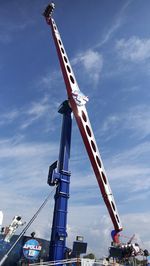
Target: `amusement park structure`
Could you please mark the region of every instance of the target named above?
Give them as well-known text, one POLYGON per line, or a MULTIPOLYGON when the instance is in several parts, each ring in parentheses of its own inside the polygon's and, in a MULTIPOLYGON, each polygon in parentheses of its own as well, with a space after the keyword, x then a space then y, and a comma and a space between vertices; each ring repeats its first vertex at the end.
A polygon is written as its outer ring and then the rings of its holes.
MULTIPOLYGON (((114 232, 115 232, 113 237, 115 242, 118 242, 117 234, 122 230, 122 226, 113 195, 109 185, 108 179, 106 175, 100 155, 93 132, 85 105, 88 99, 80 90, 78 85, 66 52, 61 38, 58 29, 54 20, 52 17, 52 13, 54 8, 54 4, 52 2, 46 9, 44 13, 45 18, 47 23, 51 28, 53 37, 57 51, 58 56, 62 72, 66 87, 68 98, 68 103, 75 117, 84 143, 98 183, 100 189, 105 203, 109 212, 112 221, 114 226, 114 232)), ((59 235, 61 238, 61 226, 57 226, 57 232, 53 235, 53 229, 52 232, 52 237, 51 242, 55 248, 57 250, 60 245, 59 242, 59 235)), ((69 146, 70 133, 67 137, 66 135, 68 146, 69 146)), ((65 243, 66 233, 63 231, 64 245, 65 243)), ((59 168, 57 168, 57 172, 60 173, 59 168)), ((58 196, 63 198, 64 194, 58 196)), ((62 210, 63 213, 66 213, 66 210, 62 210)), ((52 253, 57 255, 57 251, 52 253)), ((60 179, 56 177, 57 181, 60 179)), ((63 146, 63 140, 62 143, 63 146)), ((67 202, 67 196, 66 199, 67 202)), ((61 220, 61 214, 60 217, 61 220)))
MULTIPOLYGON (((90 122, 86 108, 86 103, 89 99, 80 90, 66 52, 59 32, 56 23, 52 17, 53 11, 55 7, 54 2, 48 5, 43 14, 48 25, 51 29, 59 60, 66 88, 68 99, 61 104, 58 111, 62 116, 62 125, 60 145, 59 156, 58 160, 53 163, 49 168, 47 184, 56 188, 54 199, 55 200, 54 207, 53 218, 49 248, 49 254, 48 259, 51 261, 63 261, 67 256, 74 257, 73 251, 66 247, 67 229, 67 219, 68 205, 70 181, 71 172, 69 170, 69 164, 71 144, 72 120, 73 115, 74 115, 80 132, 95 175, 104 201, 111 219, 114 228, 111 233, 113 241, 113 246, 110 248, 109 257, 117 258, 120 260, 139 255, 143 255, 147 256, 148 250, 142 251, 138 244, 134 245, 131 244, 133 237, 124 246, 119 239, 119 235, 122 230, 121 220, 116 205, 103 164, 99 151, 90 122)), ((8 233, 3 241, 9 242, 17 227, 22 224, 21 217, 16 215, 9 228, 8 233)), ((41 210, 45 205, 49 198, 49 195, 37 212, 26 226, 22 233, 20 235, 20 239, 41 210)), ((7 253, 0 262, 0 265, 3 265, 8 256, 7 253)), ((17 241, 14 244, 15 247, 17 241)), ((59 265, 63 265, 60 262, 59 265)), ((0 225, 2 225, 2 220, 0 225)), ((10 253, 11 250, 7 252, 10 253)))
POLYGON ((48 183, 50 186, 57 185, 55 197, 55 201, 54 214, 50 245, 50 260, 59 260, 64 259, 64 255, 66 250, 66 240, 67 234, 66 230, 67 214, 67 205, 69 194, 70 173, 68 169, 70 151, 71 137, 71 127, 72 123, 71 116, 71 111, 75 117, 78 126, 95 175, 102 195, 114 227, 111 233, 114 246, 110 250, 110 256, 118 257, 129 256, 135 256, 143 252, 138 245, 135 247, 130 243, 121 246, 119 239, 119 232, 122 231, 122 227, 121 220, 118 213, 116 205, 109 183, 102 161, 94 135, 85 105, 88 99, 80 90, 67 55, 56 23, 52 17, 55 6, 54 2, 48 5, 43 14, 48 25, 50 26, 60 64, 61 69, 66 87, 68 99, 60 108, 60 113, 64 115, 63 121, 59 160, 52 165, 49 172, 48 183))

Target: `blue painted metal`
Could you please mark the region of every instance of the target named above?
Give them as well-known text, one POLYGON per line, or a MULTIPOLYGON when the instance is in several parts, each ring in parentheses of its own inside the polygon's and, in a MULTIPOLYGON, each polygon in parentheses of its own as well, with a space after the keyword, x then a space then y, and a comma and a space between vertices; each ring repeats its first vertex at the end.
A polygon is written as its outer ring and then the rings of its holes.
POLYGON ((67 233, 66 229, 67 223, 67 210, 69 195, 70 175, 72 174, 68 170, 70 154, 71 139, 72 123, 72 111, 68 104, 68 101, 63 102, 58 111, 60 113, 63 115, 62 128, 60 146, 59 156, 59 160, 55 162, 49 167, 48 184, 51 186, 57 185, 56 192, 54 198, 55 200, 53 220, 51 236, 49 254, 51 262, 52 261, 65 259, 66 241, 67 233))

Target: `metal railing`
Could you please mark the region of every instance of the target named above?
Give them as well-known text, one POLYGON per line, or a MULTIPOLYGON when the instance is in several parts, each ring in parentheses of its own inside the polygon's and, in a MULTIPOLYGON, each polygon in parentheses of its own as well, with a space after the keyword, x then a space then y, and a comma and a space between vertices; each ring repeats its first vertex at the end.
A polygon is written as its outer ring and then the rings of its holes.
POLYGON ((59 260, 55 261, 41 262, 43 261, 36 263, 32 263, 28 265, 31 266, 46 266, 47 264, 47 266, 62 265, 66 265, 68 264, 73 265, 71 264, 77 265, 81 265, 81 259, 77 258, 74 258, 72 259, 59 260))

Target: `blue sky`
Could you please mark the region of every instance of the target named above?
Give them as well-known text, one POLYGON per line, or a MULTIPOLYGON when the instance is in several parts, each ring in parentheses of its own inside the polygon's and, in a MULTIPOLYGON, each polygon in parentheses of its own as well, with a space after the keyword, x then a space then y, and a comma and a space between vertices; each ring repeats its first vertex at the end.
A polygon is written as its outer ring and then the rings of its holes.
MULTIPOLYGON (((122 234, 130 237, 134 232, 142 248, 150 249, 149 228, 150 169, 149 165, 150 143, 150 95, 149 91, 150 73, 150 45, 149 28, 150 20, 149 15, 150 1, 131 0, 127 1, 119 0, 75 0, 55 0, 56 7, 54 16, 66 50, 77 79, 80 88, 89 98, 87 108, 93 129, 117 205, 124 229, 122 234)), ((46 183, 48 168, 58 157, 61 123, 61 117, 57 112, 59 104, 66 99, 66 92, 50 30, 41 14, 48 3, 46 0, 17 0, 11 1, 5 0, 0 2, 0 162, 0 178, 1 200, 0 208, 4 213, 4 225, 8 224, 13 216, 17 214, 22 215, 24 220, 28 221, 50 191, 46 183)), ((84 235, 84 239, 88 242, 88 251, 100 256, 107 254, 107 249, 110 243, 110 232, 113 227, 102 198, 75 121, 73 125, 71 161, 70 159, 71 181, 68 218, 68 246, 74 240, 76 235, 84 235)), ((37 232, 37 236, 49 239, 53 209, 53 200, 50 201, 28 233, 35 227, 37 232)))

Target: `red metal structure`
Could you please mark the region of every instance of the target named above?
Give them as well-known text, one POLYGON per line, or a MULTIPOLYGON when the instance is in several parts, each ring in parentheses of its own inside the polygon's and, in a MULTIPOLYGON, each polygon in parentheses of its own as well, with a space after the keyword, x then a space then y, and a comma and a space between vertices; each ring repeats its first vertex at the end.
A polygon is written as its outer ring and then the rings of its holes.
POLYGON ((85 105, 88 99, 80 90, 71 66, 66 52, 56 24, 52 17, 52 13, 54 8, 54 4, 52 2, 46 9, 44 13, 45 19, 46 17, 47 24, 51 26, 52 33, 56 48, 61 68, 66 87, 67 92, 70 105, 77 122, 82 138, 84 143, 97 180, 100 190, 109 213, 116 232, 118 232, 122 230, 121 220, 120 219, 115 202, 109 183, 102 161, 96 142, 94 135, 85 105))

